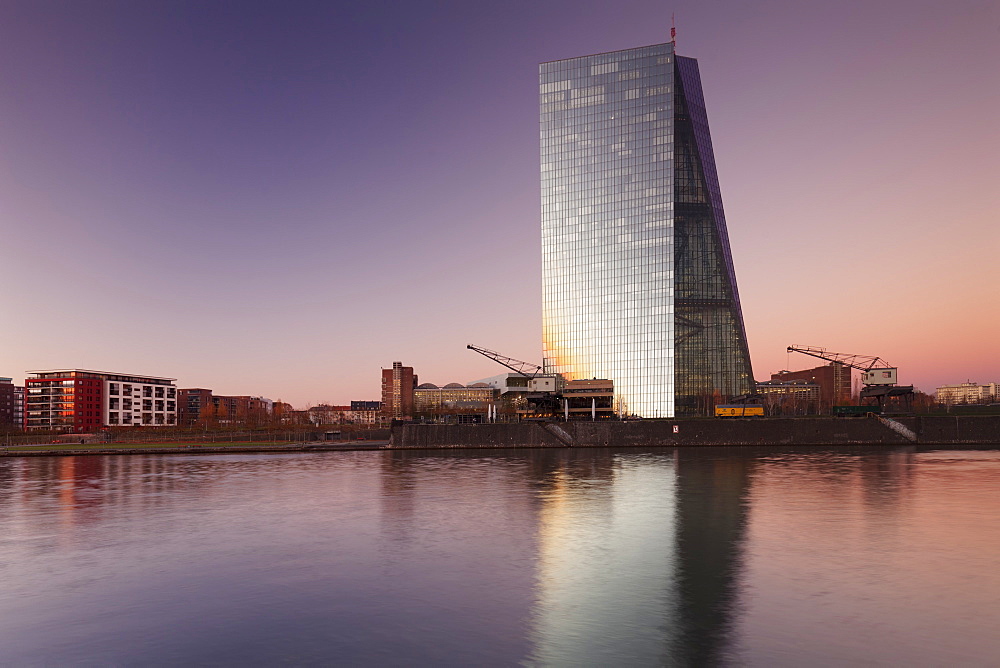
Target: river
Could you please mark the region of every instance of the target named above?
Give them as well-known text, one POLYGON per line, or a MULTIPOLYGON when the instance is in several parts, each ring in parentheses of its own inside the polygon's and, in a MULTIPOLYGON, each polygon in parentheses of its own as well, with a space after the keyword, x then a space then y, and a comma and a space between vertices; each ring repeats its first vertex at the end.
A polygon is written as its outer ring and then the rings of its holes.
POLYGON ((997 665, 1000 657, 1000 449, 946 450, 883 447, 826 449, 685 448, 637 451, 597 449, 0 458, 0 665, 423 665, 462 666, 751 665, 997 665))

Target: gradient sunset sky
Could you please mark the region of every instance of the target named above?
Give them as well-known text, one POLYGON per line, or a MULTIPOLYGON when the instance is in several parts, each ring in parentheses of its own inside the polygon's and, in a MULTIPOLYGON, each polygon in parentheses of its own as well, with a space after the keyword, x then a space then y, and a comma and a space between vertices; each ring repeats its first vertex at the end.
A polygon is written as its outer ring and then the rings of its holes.
POLYGON ((676 13, 678 52, 700 63, 755 376, 814 366, 812 358, 785 354, 790 343, 879 356, 900 367, 900 381, 930 392, 944 382, 1000 382, 1000 3, 989 1, 696 2, 543 0, 495 2, 127 2, 7 0, 0 2, 0 315, 0 375, 23 380, 26 370, 70 367, 175 377, 180 387, 208 387, 221 394, 254 394, 304 405, 379 398, 379 369, 399 360, 415 368, 422 382, 466 382, 504 370, 465 348, 471 342, 526 360, 541 361, 538 111, 538 62, 669 41, 670 13, 676 13))

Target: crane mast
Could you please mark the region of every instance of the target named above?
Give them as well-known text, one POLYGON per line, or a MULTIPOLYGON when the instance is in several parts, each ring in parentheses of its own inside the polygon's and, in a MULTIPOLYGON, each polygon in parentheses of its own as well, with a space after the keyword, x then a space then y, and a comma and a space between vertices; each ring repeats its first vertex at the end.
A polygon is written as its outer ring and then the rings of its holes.
POLYGON ((879 357, 863 355, 830 352, 821 347, 797 346, 787 346, 787 352, 798 352, 831 362, 839 363, 866 373, 874 368, 893 368, 886 361, 879 357))
POLYGON ((541 366, 533 364, 505 356, 497 352, 469 344, 467 348, 483 355, 521 375, 531 379, 541 374, 542 370, 541 366))

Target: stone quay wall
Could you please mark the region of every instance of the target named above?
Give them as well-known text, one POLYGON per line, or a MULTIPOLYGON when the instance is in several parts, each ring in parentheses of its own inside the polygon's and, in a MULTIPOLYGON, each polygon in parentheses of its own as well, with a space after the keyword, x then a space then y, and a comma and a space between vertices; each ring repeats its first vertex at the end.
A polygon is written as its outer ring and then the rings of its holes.
POLYGON ((393 425, 390 448, 433 448, 584 447, 741 446, 794 445, 858 445, 969 444, 992 445, 1000 444, 1000 416, 915 416, 891 418, 916 434, 916 441, 906 438, 875 417, 851 418, 818 417, 802 418, 733 418, 586 422, 525 422, 514 424, 443 425, 397 424, 393 425))

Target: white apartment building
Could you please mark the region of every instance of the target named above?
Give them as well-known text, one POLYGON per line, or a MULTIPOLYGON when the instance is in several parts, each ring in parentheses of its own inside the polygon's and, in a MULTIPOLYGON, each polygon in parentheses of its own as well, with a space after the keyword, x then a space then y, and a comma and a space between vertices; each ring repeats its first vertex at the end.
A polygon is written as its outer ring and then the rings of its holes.
POLYGON ((1000 384, 994 383, 979 384, 972 381, 955 385, 948 385, 936 388, 936 397, 938 402, 946 405, 961 404, 990 403, 1000 401, 1000 384))

